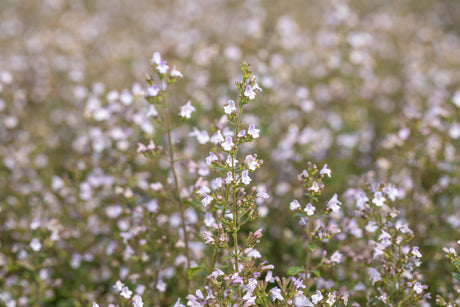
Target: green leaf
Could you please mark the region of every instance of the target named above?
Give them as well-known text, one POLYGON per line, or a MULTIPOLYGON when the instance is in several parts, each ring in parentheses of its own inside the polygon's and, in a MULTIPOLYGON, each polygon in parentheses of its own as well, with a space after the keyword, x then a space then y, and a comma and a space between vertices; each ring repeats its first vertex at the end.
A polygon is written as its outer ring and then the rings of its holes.
POLYGON ((316 248, 316 245, 313 243, 309 243, 307 246, 309 250, 313 252, 316 248))
POLYGON ((304 272, 304 269, 301 267, 290 267, 287 272, 287 275, 290 276, 294 276, 301 272, 304 272))
POLYGON ((318 270, 314 270, 310 271, 315 275, 317 276, 315 277, 320 277, 321 275, 320 271, 318 270))
POLYGON ((212 166, 212 168, 227 172, 228 171, 230 170, 227 169, 222 167, 216 166, 212 166))
POLYGON ((458 281, 460 282, 460 273, 456 272, 453 272, 451 273, 454 278, 458 281))
POLYGON ((190 268, 187 271, 188 278, 190 279, 198 272, 206 268, 202 265, 199 266, 190 268))
POLYGON ((294 214, 294 217, 308 217, 308 215, 306 213, 298 212, 294 214))

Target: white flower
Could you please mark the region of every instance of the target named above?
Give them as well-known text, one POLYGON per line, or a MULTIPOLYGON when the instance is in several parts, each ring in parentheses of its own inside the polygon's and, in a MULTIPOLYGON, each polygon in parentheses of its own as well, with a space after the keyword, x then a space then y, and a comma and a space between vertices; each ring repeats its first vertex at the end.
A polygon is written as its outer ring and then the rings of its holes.
POLYGON ((118 280, 113 287, 117 292, 123 291, 122 290, 124 286, 124 284, 119 280, 118 280))
POLYGON ((40 251, 42 247, 42 245, 39 240, 38 238, 33 238, 30 243, 30 247, 31 247, 33 251, 40 251))
POLYGON ((180 303, 180 298, 178 298, 178 299, 174 306, 172 307, 186 307, 186 306, 180 303))
POLYGON ((306 206, 306 208, 304 210, 307 214, 309 216, 315 215, 314 214, 316 208, 310 203, 309 202, 306 206))
POLYGON ((293 301, 295 307, 312 307, 314 306, 308 298, 304 295, 301 295, 294 298, 293 301))
POLYGON ((174 78, 174 77, 178 77, 182 78, 183 76, 183 75, 180 71, 176 70, 176 67, 174 66, 170 73, 170 76, 174 78))
POLYGON ((202 204, 205 208, 212 202, 213 198, 205 193, 204 196, 204 197, 201 201, 202 204))
POLYGON ((342 204, 337 198, 337 194, 334 194, 332 198, 328 201, 327 206, 329 208, 334 212, 336 212, 340 210, 340 205, 342 204))
POLYGON ((165 292, 167 287, 167 284, 161 279, 157 282, 156 289, 161 292, 165 292))
POLYGON ((258 161, 257 161, 256 157, 255 157, 251 155, 247 155, 244 162, 248 166, 249 170, 250 170, 254 171, 259 165, 258 161))
POLYGON ((328 306, 333 306, 334 302, 335 304, 336 298, 334 293, 329 293, 328 296, 328 298, 326 302, 330 305, 328 306))
POLYGON ((233 155, 228 155, 226 161, 227 165, 230 167, 234 166, 233 165, 233 160, 235 165, 236 167, 236 165, 238 162, 239 161, 235 159, 235 161, 232 156, 233 155))
POLYGON ((210 152, 209 151, 209 155, 206 159, 206 161, 207 165, 211 165, 213 161, 218 161, 218 159, 216 155, 214 153, 210 152))
POLYGON ((158 115, 158 113, 155 107, 153 106, 155 105, 151 105, 150 104, 149 109, 147 113, 147 117, 157 117, 158 115))
POLYGON ((204 185, 195 193, 197 193, 203 196, 204 194, 209 193, 212 191, 205 185, 204 185))
POLYGON ((207 131, 205 130, 201 130, 201 131, 195 127, 194 126, 192 132, 189 133, 190 136, 195 136, 197 139, 198 143, 202 144, 206 144, 210 139, 207 131))
POLYGON ((418 247, 416 245, 414 248, 413 246, 411 253, 412 251, 412 253, 415 257, 420 258, 422 257, 422 254, 420 252, 418 247))
POLYGON ((232 114, 232 113, 237 111, 236 107, 235 106, 235 102, 233 100, 229 100, 225 106, 224 107, 224 112, 227 114, 232 114))
POLYGON ((240 138, 245 136, 246 135, 246 131, 244 130, 240 130, 237 136, 240 137, 240 138))
POLYGON ((248 170, 244 170, 242 173, 242 182, 246 185, 248 185, 251 181, 251 179, 248 174, 248 170))
POLYGON ((141 296, 136 294, 133 298, 133 307, 143 307, 144 305, 143 300, 142 302, 142 298, 141 296))
POLYGON ((373 285, 377 282, 381 280, 381 275, 375 268, 369 267, 368 269, 367 267, 367 272, 369 275, 373 285))
POLYGON ((228 135, 225 139, 225 142, 221 143, 221 145, 225 151, 230 151, 234 145, 234 144, 231 137, 229 136, 228 135))
POLYGON ((197 109, 191 105, 191 101, 189 99, 185 105, 181 107, 180 116, 180 117, 187 118, 187 119, 191 118, 191 113, 195 111, 197 109))
POLYGON ((312 299, 313 304, 317 304, 318 303, 323 299, 323 296, 319 290, 316 290, 316 294, 312 295, 311 299, 312 299))
POLYGON ((131 290, 130 291, 128 287, 124 286, 121 291, 120 294, 123 297, 127 299, 130 299, 132 295, 133 292, 131 290))
POLYGON ((398 189, 394 186, 390 184, 383 188, 382 192, 388 196, 391 201, 395 201, 399 193, 398 189))
POLYGON ((250 126, 249 125, 248 134, 252 136, 255 139, 259 137, 259 134, 260 130, 255 128, 255 126, 256 125, 252 124, 250 126))
POLYGON ((169 68, 169 67, 166 63, 165 61, 160 61, 159 65, 158 63, 156 70, 157 69, 160 74, 166 74, 169 68))
POLYGON ((328 167, 326 163, 320 171, 320 175, 327 175, 330 179, 331 175, 331 171, 328 167))
POLYGON ((214 191, 215 190, 222 187, 222 185, 223 181, 221 177, 218 177, 214 179, 211 182, 211 187, 214 191))
POLYGON ((460 89, 458 92, 457 90, 452 99, 452 100, 455 105, 459 108, 460 108, 460 89))
POLYGON ((250 85, 246 85, 248 86, 245 88, 244 96, 248 97, 251 100, 255 98, 256 94, 256 92, 252 89, 250 85))
POLYGON ((224 138, 221 131, 219 129, 216 133, 215 132, 211 138, 211 142, 215 144, 218 144, 224 142, 224 138))
POLYGON ((281 290, 277 287, 275 287, 270 290, 270 293, 272 297, 272 301, 279 300, 284 301, 284 299, 281 294, 281 290))
POLYGON ((151 62, 153 64, 158 64, 156 65, 160 64, 161 60, 161 54, 158 52, 154 52, 152 57, 151 62))
POLYGON ((301 207, 298 201, 297 200, 293 200, 290 204, 290 210, 294 211, 295 210, 300 209, 301 207))
POLYGON ((367 232, 374 233, 378 228, 378 226, 376 222, 374 221, 369 221, 367 225, 366 224, 365 229, 367 232))
POLYGON ((231 172, 227 172, 227 176, 225 180, 226 183, 229 184, 233 181, 233 177, 231 172))
POLYGON ((92 305, 92 307, 100 307, 97 303, 93 302, 92 305))
POLYGON ((154 84, 146 88, 147 92, 147 96, 152 97, 153 97, 157 96, 160 90, 161 89, 157 86, 159 85, 154 84))
POLYGON ((335 251, 332 255, 330 259, 332 263, 338 263, 342 262, 343 258, 343 256, 339 251, 335 251))
POLYGON ((214 243, 215 241, 213 237, 211 232, 209 231, 203 231, 202 233, 203 239, 206 241, 204 242, 208 244, 210 243, 214 243))
POLYGON ((421 294, 423 292, 423 288, 421 283, 420 282, 416 282, 413 287, 414 291, 418 294, 421 294))
POLYGON ((383 196, 381 192, 375 192, 374 195, 374 199, 373 197, 372 203, 379 207, 383 206, 385 200, 386 200, 383 196))

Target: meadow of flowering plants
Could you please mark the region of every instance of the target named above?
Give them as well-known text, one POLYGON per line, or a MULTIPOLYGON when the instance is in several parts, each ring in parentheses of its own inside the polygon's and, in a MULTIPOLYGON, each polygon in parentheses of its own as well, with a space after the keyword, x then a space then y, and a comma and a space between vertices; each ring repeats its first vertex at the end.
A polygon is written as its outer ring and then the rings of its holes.
POLYGON ((261 0, 109 0, 1 0, 0 5, 0 306, 62 306, 178 306, 460 306, 460 2, 456 0, 322 0, 265 1, 261 0))

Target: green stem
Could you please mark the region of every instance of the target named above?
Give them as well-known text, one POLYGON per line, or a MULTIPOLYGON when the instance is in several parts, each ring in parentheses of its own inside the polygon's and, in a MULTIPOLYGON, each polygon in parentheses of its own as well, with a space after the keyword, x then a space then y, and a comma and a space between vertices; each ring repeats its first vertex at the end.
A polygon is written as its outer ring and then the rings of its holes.
MULTIPOLYGON (((235 268, 236 272, 239 272, 238 255, 238 211, 236 197, 236 191, 233 186, 233 200, 232 198, 233 204, 233 228, 234 248, 234 254, 235 268)), ((239 107, 238 118, 236 123, 235 132, 235 142, 239 132, 240 124, 243 108, 242 106, 239 107)), ((237 151, 235 151, 232 156, 232 177, 235 181, 235 166, 237 151)))
POLYGON ((188 285, 189 286, 190 281, 189 281, 187 272, 190 267, 190 260, 189 245, 186 226, 185 222, 184 205, 182 198, 181 199, 179 184, 177 174, 175 167, 174 158, 174 148, 172 140, 171 131, 171 125, 169 115, 169 108, 167 108, 165 116, 165 120, 167 131, 168 143, 169 147, 170 165, 173 176, 176 195, 179 205, 181 220, 181 224, 183 231, 184 236, 185 250, 187 262, 187 269, 186 273, 187 277, 188 285))
POLYGON ((306 258, 305 277, 305 281, 306 291, 308 292, 309 277, 311 268, 311 255, 312 251, 310 250, 309 245, 312 241, 312 232, 313 216, 308 217, 307 232, 307 241, 306 258))

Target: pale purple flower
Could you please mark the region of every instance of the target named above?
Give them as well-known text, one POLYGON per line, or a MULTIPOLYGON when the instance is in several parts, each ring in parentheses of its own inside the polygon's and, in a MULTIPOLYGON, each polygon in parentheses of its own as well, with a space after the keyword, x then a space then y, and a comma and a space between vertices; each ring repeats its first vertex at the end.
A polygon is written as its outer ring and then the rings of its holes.
POLYGON ((259 137, 259 134, 260 130, 255 128, 255 126, 256 125, 252 124, 250 126, 249 125, 248 134, 252 136, 255 139, 259 137))
POLYGON ((158 115, 158 113, 155 107, 153 106, 155 105, 151 105, 150 104, 149 109, 147 113, 147 117, 157 117, 158 115))
POLYGON ((374 197, 372 201, 372 203, 379 207, 383 206, 385 200, 386 200, 383 196, 381 192, 380 193, 379 191, 374 193, 374 197))
POLYGON ((419 247, 415 246, 416 247, 413 247, 411 251, 414 256, 418 258, 421 258, 422 256, 422 255, 419 250, 419 247))
POLYGON ((236 107, 235 106, 235 102, 233 100, 229 100, 225 106, 224 107, 224 112, 227 114, 231 114, 237 111, 236 107))
POLYGON ((460 90, 458 91, 456 91, 452 99, 452 100, 456 107, 457 106, 459 109, 460 107, 460 90))
POLYGON ((375 268, 369 267, 367 268, 367 272, 369 275, 373 286, 376 282, 377 282, 381 280, 381 275, 375 268))
POLYGON ((204 194, 209 193, 212 191, 205 185, 204 185, 195 193, 197 193, 203 196, 204 194))
POLYGON ((232 283, 233 285, 238 284, 242 284, 244 283, 242 277, 240 277, 238 272, 234 273, 231 277, 233 283, 232 283))
POLYGON ((181 107, 180 113, 180 117, 189 119, 190 117, 191 119, 191 113, 195 111, 197 109, 191 105, 191 101, 189 99, 185 105, 181 107))
POLYGON ((281 290, 277 287, 275 287, 271 289, 270 292, 272 298, 272 302, 273 301, 277 300, 284 301, 284 299, 281 294, 281 290))
POLYGON ((33 238, 30 243, 30 246, 34 252, 35 250, 36 252, 41 250, 42 246, 42 244, 41 244, 39 239, 37 238, 33 238))
POLYGON ((225 139, 225 142, 221 143, 221 145, 225 151, 231 151, 232 147, 233 149, 234 144, 231 137, 229 136, 228 135, 225 139))
POLYGON ((231 172, 227 172, 227 176, 225 180, 226 183, 229 184, 232 182, 233 182, 233 177, 231 172))
POLYGON ((245 136, 246 135, 246 131, 245 130, 241 130, 239 131, 237 136, 240 137, 240 138, 245 136))
POLYGON ((121 291, 120 294, 120 295, 126 299, 130 299, 133 293, 128 287, 124 286, 121 291))
POLYGON ((136 294, 133 298, 133 307, 143 307, 144 305, 143 300, 142 302, 142 298, 141 296, 136 294))
POLYGON ((343 256, 339 251, 335 251, 332 255, 330 259, 332 263, 338 263, 342 262, 343 258, 343 256))
POLYGON ((308 216, 310 216, 314 215, 314 213, 316 209, 311 203, 308 203, 305 208, 304 210, 308 216))
POLYGON ((170 74, 171 77, 176 78, 174 77, 178 77, 182 78, 183 76, 183 75, 180 71, 176 70, 176 67, 174 66, 171 71, 170 74))
POLYGON ((147 90, 147 96, 150 97, 156 97, 158 94, 160 90, 160 89, 157 84, 154 84, 152 85, 148 87, 147 86, 146 92, 147 90))
POLYGON ((193 127, 192 132, 189 133, 190 136, 195 136, 197 139, 198 143, 202 144, 206 144, 210 139, 210 138, 207 131, 205 130, 201 130, 201 131, 195 127, 193 127))
POLYGON ((203 239, 206 241, 204 242, 208 244, 212 243, 211 244, 215 242, 214 238, 213 237, 211 232, 209 231, 203 231, 202 233, 203 239))
POLYGON ((211 138, 211 142, 215 144, 217 144, 221 143, 225 141, 221 131, 219 129, 216 133, 215 132, 211 138))
POLYGON ((165 292, 167 288, 167 284, 161 279, 159 280, 158 281, 156 287, 157 290, 161 292, 165 292))
POLYGON ((117 280, 117 281, 113 287, 117 292, 123 291, 122 290, 124 286, 124 284, 119 280, 117 280))
POLYGON ((212 277, 216 279, 218 276, 222 276, 226 274, 225 273, 219 269, 218 268, 214 268, 216 269, 210 274, 210 277, 212 277))
POLYGON ((319 290, 316 290, 316 294, 312 295, 311 299, 312 299, 313 304, 317 304, 318 303, 324 298, 323 296, 319 290))
POLYGON ((247 85, 245 89, 244 96, 248 97, 251 100, 255 98, 256 94, 256 92, 252 89, 250 85, 247 85))
POLYGON ((157 66, 156 68, 160 74, 166 74, 169 68, 169 67, 166 63, 165 61, 160 61, 160 62, 157 66))
POLYGON ((214 179, 211 182, 211 187, 214 191, 215 190, 222 187, 223 181, 221 177, 218 177, 214 179))
POLYGON ((322 175, 327 175, 330 179, 331 175, 331 171, 328 167, 326 163, 320 171, 321 176, 322 175))
POLYGON ((218 159, 216 155, 212 152, 209 152, 209 156, 207 158, 206 156, 206 161, 207 165, 211 165, 213 163, 211 162, 218 161, 218 159))
POLYGON ((233 167, 233 161, 235 165, 235 167, 238 162, 238 160, 232 158, 234 157, 232 155, 228 155, 226 161, 226 162, 229 167, 233 167))
POLYGON ((329 208, 334 212, 336 212, 340 210, 340 205, 342 204, 337 198, 337 194, 334 194, 332 198, 328 201, 327 206, 329 208))
POLYGON ((423 292, 423 288, 421 283, 420 282, 416 282, 413 287, 415 293, 416 292, 417 294, 421 294, 423 292))
POLYGON ((178 299, 174 305, 173 307, 187 307, 185 305, 181 304, 180 299, 179 297, 178 299))
POLYGON ((247 155, 244 162, 248 166, 249 170, 250 170, 254 171, 259 165, 258 161, 257 161, 256 157, 255 157, 251 155, 247 155))
POLYGON ((388 197, 391 201, 395 201, 399 193, 398 189, 394 186, 390 184, 386 186, 385 186, 382 191, 384 194, 388 196, 388 197))
POLYGON ((161 54, 158 52, 154 52, 152 57, 151 62, 153 64, 158 64, 156 65, 160 64, 161 60, 161 54))
POLYGON ((93 302, 92 305, 92 307, 100 307, 97 303, 93 302))
POLYGON ((301 295, 294 298, 293 301, 295 307, 312 307, 314 306, 308 298, 304 295, 301 295))
POLYGON ((290 210, 293 210, 291 211, 297 210, 301 208, 301 206, 297 200, 293 200, 290 204, 290 210))
POLYGON ((143 144, 141 143, 136 144, 138 145, 137 152, 139 153, 143 153, 147 151, 147 147, 143 144))
POLYGON ((202 204, 205 208, 212 202, 213 198, 205 193, 204 196, 204 197, 201 201, 202 204))
POLYGON ((241 177, 242 181, 245 185, 248 185, 251 181, 251 179, 248 174, 248 170, 244 170, 241 177))

